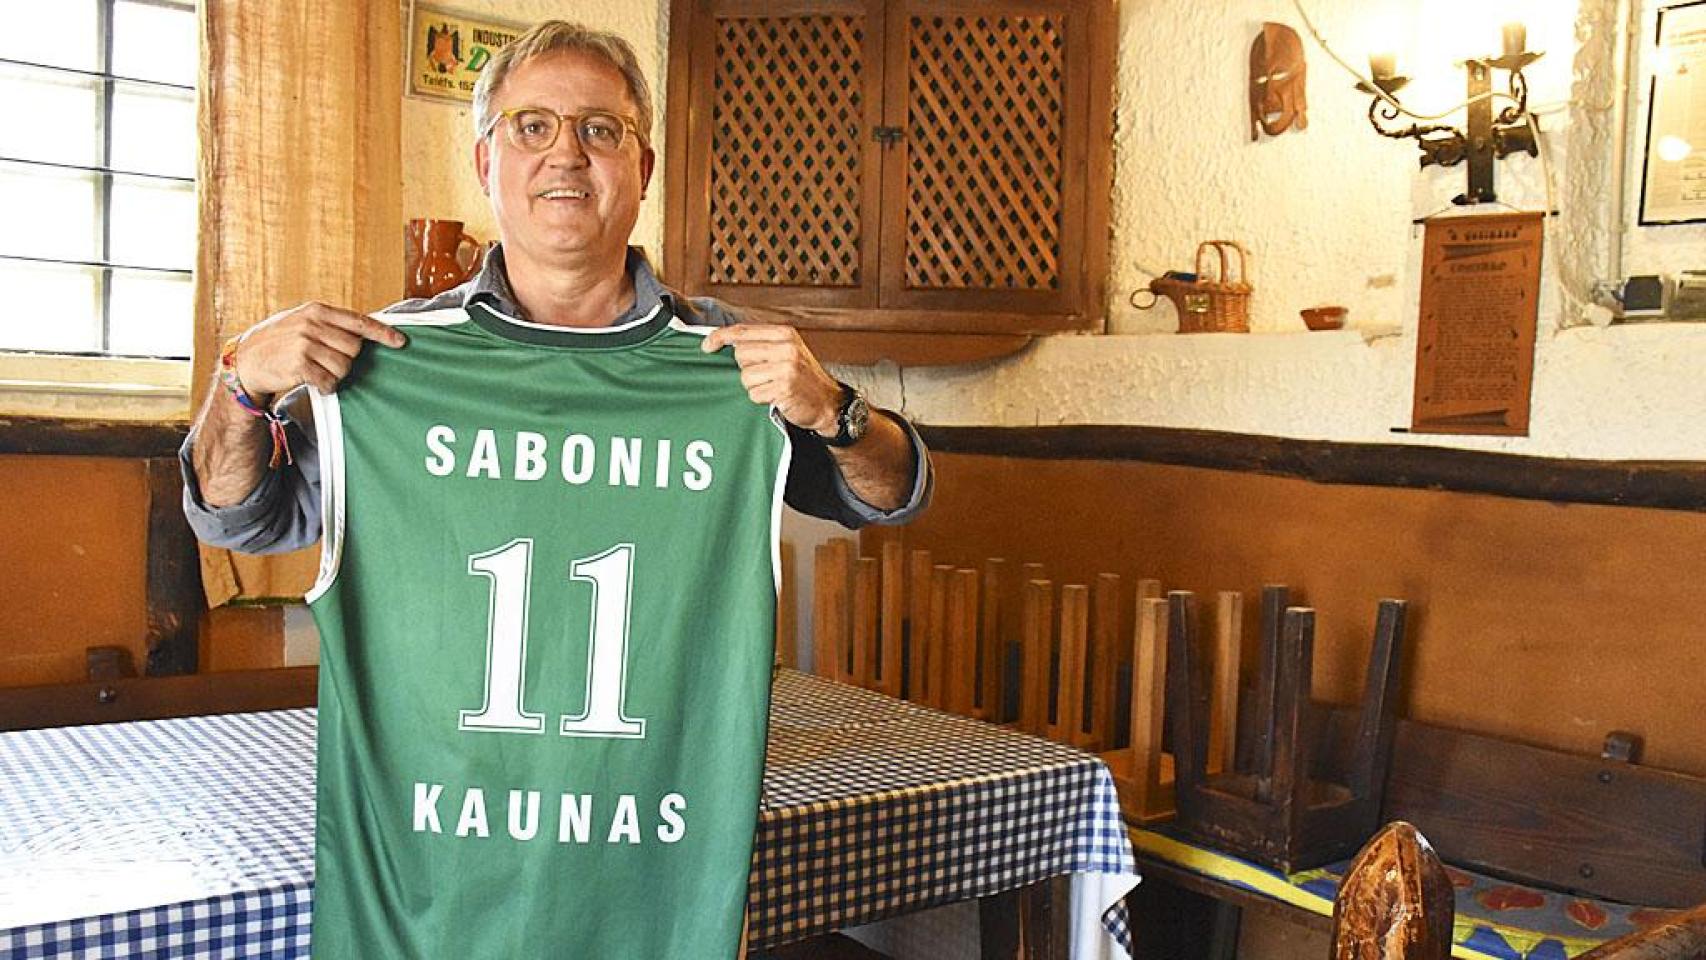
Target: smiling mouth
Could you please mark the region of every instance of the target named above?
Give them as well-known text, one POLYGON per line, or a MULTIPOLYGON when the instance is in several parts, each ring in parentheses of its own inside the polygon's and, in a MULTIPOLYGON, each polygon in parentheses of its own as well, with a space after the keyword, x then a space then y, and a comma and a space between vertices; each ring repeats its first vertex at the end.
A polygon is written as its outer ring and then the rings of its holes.
POLYGON ((590 199, 592 195, 586 191, 567 188, 547 190, 535 195, 540 199, 554 200, 559 199, 590 199))

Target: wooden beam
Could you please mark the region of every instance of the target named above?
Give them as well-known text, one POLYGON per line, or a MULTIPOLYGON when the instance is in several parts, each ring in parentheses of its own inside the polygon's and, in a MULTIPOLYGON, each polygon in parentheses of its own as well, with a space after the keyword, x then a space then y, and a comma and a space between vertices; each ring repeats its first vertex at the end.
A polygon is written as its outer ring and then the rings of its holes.
POLYGON ((173 422, 120 422, 28 417, 0 417, 0 454, 32 454, 137 458, 174 457, 188 433, 189 424, 173 422))
POLYGON ((317 692, 317 666, 198 674, 183 676, 130 678, 73 684, 8 688, 0 698, 0 731, 281 709, 315 705, 317 692))
POLYGON ((1315 482, 1456 491, 1557 502, 1631 506, 1706 512, 1706 461, 1615 461, 1548 458, 1417 445, 1340 443, 1159 427, 1081 425, 1021 428, 979 427, 919 427, 922 437, 933 452, 1043 459, 1124 460, 1299 478, 1315 482))

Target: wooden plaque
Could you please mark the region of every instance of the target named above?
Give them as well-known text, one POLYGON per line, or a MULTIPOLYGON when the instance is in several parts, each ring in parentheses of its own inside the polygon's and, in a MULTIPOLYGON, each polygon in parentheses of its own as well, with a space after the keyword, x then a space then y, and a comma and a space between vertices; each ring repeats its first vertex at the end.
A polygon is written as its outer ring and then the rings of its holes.
POLYGON ((1433 219, 1426 224, 1412 424, 1413 433, 1526 435, 1528 431, 1544 229, 1541 212, 1433 219))

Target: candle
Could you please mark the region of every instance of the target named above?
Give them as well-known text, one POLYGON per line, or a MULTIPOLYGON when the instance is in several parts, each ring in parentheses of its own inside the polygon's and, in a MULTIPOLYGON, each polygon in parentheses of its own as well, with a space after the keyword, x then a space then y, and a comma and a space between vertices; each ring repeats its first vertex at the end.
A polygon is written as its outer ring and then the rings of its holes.
POLYGON ((1370 54, 1369 61, 1373 79, 1378 80, 1390 79, 1396 75, 1396 54, 1389 52, 1370 54))
POLYGON ((1518 56, 1526 52, 1527 43, 1526 26, 1520 22, 1511 22, 1503 25, 1503 52, 1506 57, 1513 57, 1518 56))

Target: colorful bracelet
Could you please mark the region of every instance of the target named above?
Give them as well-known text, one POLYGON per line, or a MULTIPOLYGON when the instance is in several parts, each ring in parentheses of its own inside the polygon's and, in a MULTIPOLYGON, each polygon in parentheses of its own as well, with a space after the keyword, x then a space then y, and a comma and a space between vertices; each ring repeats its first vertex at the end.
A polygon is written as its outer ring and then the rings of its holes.
POLYGON ((272 445, 272 452, 269 462, 269 469, 277 469, 281 462, 293 464, 285 427, 287 420, 283 416, 260 404, 249 395, 242 385, 235 366, 235 353, 241 337, 228 341, 221 351, 218 370, 219 379, 235 402, 249 414, 264 419, 267 423, 272 445))

